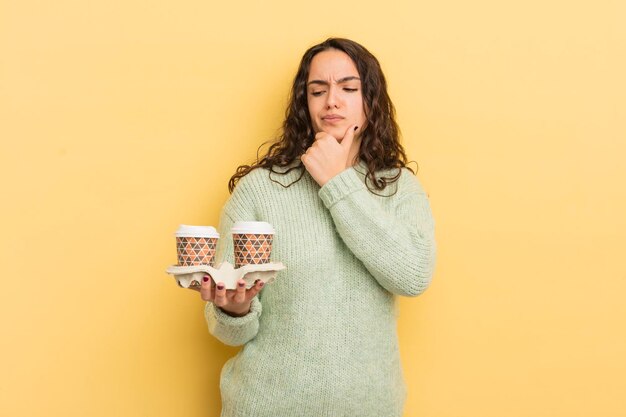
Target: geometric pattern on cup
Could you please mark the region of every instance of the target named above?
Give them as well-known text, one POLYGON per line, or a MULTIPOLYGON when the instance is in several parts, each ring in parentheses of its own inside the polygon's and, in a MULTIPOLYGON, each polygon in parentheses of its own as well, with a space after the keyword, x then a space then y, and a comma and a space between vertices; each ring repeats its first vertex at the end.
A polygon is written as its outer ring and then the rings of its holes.
POLYGON ((260 264, 269 263, 272 247, 273 234, 234 234, 233 237, 235 261, 235 269, 247 264, 260 264))
POLYGON ((192 237, 176 237, 178 264, 180 266, 213 265, 214 255, 218 238, 192 237))

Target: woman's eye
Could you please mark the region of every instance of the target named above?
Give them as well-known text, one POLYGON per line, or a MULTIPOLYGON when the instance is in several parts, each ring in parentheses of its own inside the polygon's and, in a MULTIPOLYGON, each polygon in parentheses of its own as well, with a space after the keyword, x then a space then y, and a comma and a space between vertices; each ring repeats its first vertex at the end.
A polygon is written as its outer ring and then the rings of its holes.
POLYGON ((345 91, 350 92, 355 92, 359 90, 356 88, 346 88, 348 87, 344 88, 345 91))
POLYGON ((324 92, 322 91, 312 91, 311 94, 313 96, 319 96, 324 92))

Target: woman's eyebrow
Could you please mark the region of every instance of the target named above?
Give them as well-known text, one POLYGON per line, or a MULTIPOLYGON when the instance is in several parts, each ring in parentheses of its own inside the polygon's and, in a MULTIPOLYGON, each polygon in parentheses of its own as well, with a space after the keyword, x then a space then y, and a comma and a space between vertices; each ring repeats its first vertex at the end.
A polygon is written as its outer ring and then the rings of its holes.
MULTIPOLYGON (((348 76, 343 78, 342 78, 337 81, 338 84, 344 83, 348 81, 355 80, 359 80, 360 82, 360 78, 356 76, 348 76)), ((316 84, 325 85, 329 85, 328 81, 322 80, 312 80, 307 83, 307 85, 316 84)))

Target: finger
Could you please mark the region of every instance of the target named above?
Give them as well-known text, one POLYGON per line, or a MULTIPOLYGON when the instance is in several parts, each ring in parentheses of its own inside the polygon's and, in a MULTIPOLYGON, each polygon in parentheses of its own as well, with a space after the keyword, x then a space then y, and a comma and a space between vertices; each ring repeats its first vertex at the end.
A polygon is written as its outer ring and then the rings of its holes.
POLYGON ((237 284, 237 288, 235 294, 233 298, 233 302, 238 303, 242 303, 245 301, 246 297, 246 292, 245 281, 243 280, 239 280, 237 284))
POLYGON ((215 305, 221 307, 227 304, 226 291, 225 286, 223 282, 219 282, 216 286, 214 301, 213 301, 215 305))
POLYGON ((319 131, 315 136, 315 140, 318 140, 326 136, 330 136, 329 135, 328 133, 324 131, 319 131))
POLYGON ((213 293, 212 283, 213 283, 210 275, 206 274, 203 278, 200 291, 201 295, 201 298, 205 301, 212 301, 213 293))
POLYGON ((258 280, 253 287, 250 288, 245 296, 249 299, 248 300, 253 298, 253 297, 257 295, 264 286, 264 282, 259 280, 258 280))
POLYGON ((326 142, 325 141, 333 143, 340 143, 341 138, 339 138, 339 139, 332 135, 326 132, 322 131, 318 133, 317 133, 315 137, 315 141, 309 149, 314 148, 312 147, 318 146, 322 143, 326 142))
POLYGON ((355 132, 358 128, 358 126, 356 125, 350 125, 347 130, 341 142, 341 146, 349 150, 351 146, 354 139, 355 132))
POLYGON ((315 153, 311 151, 312 147, 311 147, 307 149, 307 151, 302 155, 301 156, 301 160, 305 166, 311 166, 311 164, 315 162, 316 156, 315 158, 315 153))

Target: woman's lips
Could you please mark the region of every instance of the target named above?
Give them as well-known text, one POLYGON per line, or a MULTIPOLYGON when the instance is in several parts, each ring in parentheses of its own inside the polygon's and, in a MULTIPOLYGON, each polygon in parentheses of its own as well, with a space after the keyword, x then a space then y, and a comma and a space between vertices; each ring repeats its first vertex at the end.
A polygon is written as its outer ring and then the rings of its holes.
POLYGON ((322 118, 323 122, 328 123, 336 123, 341 121, 345 118, 338 116, 328 116, 322 118))

